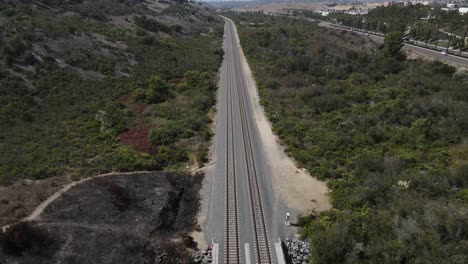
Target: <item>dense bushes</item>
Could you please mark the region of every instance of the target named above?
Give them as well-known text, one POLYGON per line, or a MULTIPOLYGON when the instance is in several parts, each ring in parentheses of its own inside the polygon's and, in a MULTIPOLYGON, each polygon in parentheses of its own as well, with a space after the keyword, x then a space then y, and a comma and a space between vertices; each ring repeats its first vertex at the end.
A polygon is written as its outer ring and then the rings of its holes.
POLYGON ((400 31, 394 31, 387 33, 385 36, 384 43, 385 51, 388 56, 395 57, 400 54, 400 50, 403 45, 402 43, 403 35, 400 31))
POLYGON ((137 101, 141 101, 153 104, 160 103, 166 100, 170 95, 169 86, 166 81, 161 79, 161 77, 157 76, 152 76, 148 82, 148 85, 146 89, 139 88, 135 90, 134 95, 134 99, 137 101))
POLYGON ((160 31, 165 32, 170 32, 170 27, 162 23, 150 18, 148 18, 145 16, 138 16, 134 17, 136 25, 149 31, 154 32, 156 33, 160 31))
POLYGON ((152 130, 150 135, 150 139, 153 144, 162 145, 167 145, 176 142, 178 137, 182 132, 182 128, 180 127, 181 125, 174 122, 168 122, 168 123, 162 126, 156 128, 152 130))
MULTIPOLYGON (((144 27, 165 31, 169 25, 161 26, 152 17, 160 15, 144 7, 145 2, 140 0, 118 1, 101 0, 92 1, 47 1, 55 10, 38 6, 33 9, 29 4, 9 1, 0 3, 0 12, 4 23, 0 23, 2 37, 0 41, 0 130, 0 185, 8 185, 21 178, 39 179, 66 174, 77 178, 108 171, 150 170, 177 169, 191 157, 198 156, 207 145, 210 137, 208 112, 214 103, 214 92, 213 77, 218 68, 222 55, 219 51, 222 38, 222 24, 220 20, 210 22, 193 20, 189 25, 176 17, 167 20, 184 26, 184 36, 160 36, 147 31, 144 27), (181 127, 185 134, 179 135, 169 144, 163 145, 140 142, 145 146, 144 150, 122 143, 120 137, 123 132, 144 131, 147 138, 149 129, 162 127, 172 122, 181 127), (122 27, 106 22, 109 15, 136 15, 141 24, 137 27, 122 27), (192 77, 200 81, 200 85, 187 85, 184 75, 194 69, 200 70, 192 77), (201 36, 198 31, 211 32, 201 36)), ((134 23, 129 17, 121 23, 134 23)), ((196 14, 211 13, 200 9, 196 14)), ((175 32, 181 29, 177 26, 173 26, 175 32)), ((159 21, 167 21, 158 16, 159 21)), ((186 5, 189 11, 193 6, 186 5)))
POLYGON ((339 35, 334 31, 323 30, 306 21, 256 15, 231 16, 238 21, 264 23, 257 27, 240 26, 239 31, 243 47, 256 74, 262 100, 275 130, 297 161, 311 171, 317 177, 328 180, 334 209, 318 214, 313 214, 302 219, 303 234, 311 240, 313 246, 312 263, 460 263, 468 257, 462 249, 468 245, 466 189, 466 170, 468 129, 462 113, 468 105, 467 83, 454 76, 455 69, 440 62, 406 61, 398 54, 399 35, 382 50, 349 33, 339 35), (283 67, 284 62, 291 62, 308 67, 283 67), (263 41, 264 36, 268 36, 269 42, 263 41), (364 53, 360 45, 367 46, 364 53))
POLYGON ((124 106, 114 103, 109 103, 103 110, 99 110, 96 115, 96 120, 100 122, 101 126, 99 127, 101 132, 113 135, 114 137, 125 130, 128 126, 127 121, 129 118, 129 112, 122 108, 124 106))
MULTIPOLYGON (((149 135, 150 142, 156 146, 166 146, 170 147, 182 144, 185 145, 195 153, 196 162, 201 166, 206 160, 208 146, 207 141, 211 138, 210 127, 211 119, 205 115, 213 108, 215 101, 214 91, 216 87, 211 77, 207 72, 193 71, 188 71, 184 74, 184 78, 178 84, 169 84, 165 82, 164 86, 170 90, 172 94, 179 94, 179 96, 172 96, 163 103, 156 105, 154 109, 154 117, 161 120, 151 131, 149 135)), ((180 152, 175 160, 186 160, 187 156, 184 158, 179 155, 184 154, 180 152)), ((134 95, 135 99, 142 96, 134 95)), ((158 76, 158 82, 163 83, 158 76)), ((156 79, 153 76, 152 80, 156 79)))

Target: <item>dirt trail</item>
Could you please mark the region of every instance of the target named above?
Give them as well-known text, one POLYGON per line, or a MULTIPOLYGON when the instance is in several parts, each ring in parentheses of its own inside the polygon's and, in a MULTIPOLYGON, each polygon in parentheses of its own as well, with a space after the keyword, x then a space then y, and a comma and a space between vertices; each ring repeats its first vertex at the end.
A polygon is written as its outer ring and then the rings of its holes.
MULTIPOLYGON (((296 167, 295 162, 285 154, 285 148, 279 144, 277 136, 273 134, 271 125, 267 119, 263 108, 260 103, 257 87, 251 70, 242 49, 240 51, 243 70, 247 78, 247 82, 249 97, 254 110, 253 114, 256 121, 263 145, 266 160, 269 164, 273 177, 275 192, 280 200, 284 201, 288 207, 293 209, 300 214, 304 214, 314 210, 319 211, 328 210, 331 206, 328 197, 328 188, 325 182, 320 181, 303 170, 296 167)), ((240 43, 238 34, 236 34, 237 43, 240 43)))
MULTIPOLYGON (((36 220, 50 204, 60 197, 66 192, 73 187, 93 179, 109 176, 116 175, 130 175, 138 173, 151 173, 148 171, 140 171, 138 172, 113 172, 99 175, 92 177, 81 179, 82 180, 72 182, 64 186, 59 190, 50 196, 35 208, 32 213, 26 217, 21 221, 29 221, 36 220)), ((7 229, 10 225, 6 225, 1 228, 3 230, 7 229)))

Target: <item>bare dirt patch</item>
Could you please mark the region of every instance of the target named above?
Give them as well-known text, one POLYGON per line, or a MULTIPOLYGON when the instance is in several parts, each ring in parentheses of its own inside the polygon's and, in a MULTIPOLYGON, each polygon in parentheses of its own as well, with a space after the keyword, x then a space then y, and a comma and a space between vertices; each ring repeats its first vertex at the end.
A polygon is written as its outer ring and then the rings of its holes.
POLYGON ((121 175, 113 175, 92 179, 75 186, 51 203, 32 223, 41 234, 45 233, 58 246, 54 253, 46 256, 34 253, 11 254, 0 248, 0 263, 183 263, 188 262, 189 254, 186 248, 196 246, 186 234, 192 231, 195 226, 195 216, 199 206, 198 192, 204 175, 200 174, 192 174, 160 173, 140 173, 121 175))
POLYGON ((149 141, 149 137, 150 127, 148 126, 144 126, 140 127, 136 127, 129 130, 119 135, 119 137, 120 141, 126 144, 132 145, 134 149, 141 152, 152 153, 155 151, 155 146, 152 145, 149 141))

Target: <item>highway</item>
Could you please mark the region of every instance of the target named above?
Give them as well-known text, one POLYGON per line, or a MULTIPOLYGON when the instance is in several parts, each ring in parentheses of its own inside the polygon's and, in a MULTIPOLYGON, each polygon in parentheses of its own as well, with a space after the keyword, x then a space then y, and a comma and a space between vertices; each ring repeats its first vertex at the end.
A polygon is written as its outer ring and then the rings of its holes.
MULTIPOLYGON (((445 55, 438 51, 433 50, 424 48, 422 43, 418 46, 407 43, 405 43, 403 47, 404 49, 413 51, 415 53, 423 56, 442 61, 453 66, 468 67, 468 59, 456 56, 450 55, 445 55)), ((330 23, 326 22, 320 22, 319 25, 320 26, 326 27, 331 29, 352 31, 358 34, 365 35, 367 34, 364 32, 353 30, 347 28, 337 27, 330 23)), ((384 38, 383 36, 374 35, 370 34, 372 35, 367 36, 379 42, 383 42, 384 38)))
POLYGON ((212 185, 210 204, 205 230, 206 238, 212 238, 219 246, 219 263, 278 263, 274 242, 278 242, 277 227, 272 220, 273 216, 274 198, 270 174, 264 160, 261 140, 257 132, 258 128, 252 114, 252 106, 247 93, 248 86, 240 57, 240 47, 238 43, 234 23, 226 18, 223 47, 224 51, 224 59, 220 72, 220 86, 218 98, 218 107, 214 148, 216 160, 214 181, 212 185))

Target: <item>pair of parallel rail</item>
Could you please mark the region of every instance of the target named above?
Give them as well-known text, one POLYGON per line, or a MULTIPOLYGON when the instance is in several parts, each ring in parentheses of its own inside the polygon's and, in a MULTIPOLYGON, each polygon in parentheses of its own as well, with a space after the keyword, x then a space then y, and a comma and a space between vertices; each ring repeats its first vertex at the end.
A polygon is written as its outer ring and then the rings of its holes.
MULTIPOLYGON (((227 78, 227 106, 226 117, 227 123, 226 136, 227 140, 226 155, 227 160, 226 165, 225 216, 224 264, 241 263, 241 248, 239 236, 239 204, 237 194, 237 177, 241 176, 235 172, 235 158, 234 147, 240 147, 243 151, 246 162, 250 218, 251 218, 252 234, 254 253, 253 255, 255 263, 272 263, 271 251, 268 239, 268 234, 261 194, 260 189, 258 175, 254 157, 249 124, 247 117, 246 94, 246 86, 242 74, 238 50, 234 41, 234 36, 233 27, 230 22, 227 22, 227 30, 226 39, 228 47, 226 56, 227 78), (233 107, 235 95, 237 96, 241 125, 242 142, 234 142, 234 130, 233 107), (232 60, 233 68, 231 65, 230 60, 232 60), (235 79, 232 78, 233 71, 235 79)), ((244 263, 248 263, 247 259, 244 263)))

